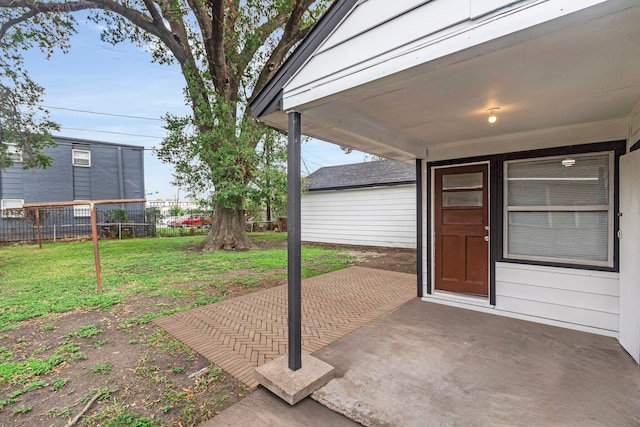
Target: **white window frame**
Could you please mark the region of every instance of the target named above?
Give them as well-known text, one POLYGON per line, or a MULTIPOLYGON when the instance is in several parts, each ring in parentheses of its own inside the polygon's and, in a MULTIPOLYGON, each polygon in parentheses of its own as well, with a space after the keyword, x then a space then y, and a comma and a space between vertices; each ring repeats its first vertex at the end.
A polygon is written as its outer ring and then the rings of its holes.
POLYGON ((22 163, 23 161, 22 150, 19 149, 17 144, 15 143, 7 142, 3 142, 3 144, 7 146, 6 149, 8 154, 14 163, 22 163))
POLYGON ((603 151, 578 154, 572 154, 544 157, 538 157, 505 161, 503 168, 504 173, 503 204, 503 255, 504 259, 537 261, 564 264, 603 267, 614 267, 614 225, 615 165, 615 151, 603 151), (560 161, 569 157, 576 159, 583 157, 589 157, 607 154, 609 158, 609 182, 608 205, 574 206, 509 206, 508 192, 509 188, 508 175, 508 168, 509 164, 529 162, 540 160, 552 160, 556 159, 560 161), (530 255, 514 254, 509 253, 509 212, 520 212, 530 212, 534 211, 545 212, 607 212, 608 237, 607 260, 603 261, 530 255))
POLYGON ((82 204, 80 205, 73 205, 73 211, 74 217, 90 217, 90 205, 88 204, 82 204))
POLYGON ((24 199, 0 199, 0 212, 2 218, 24 218, 24 207, 23 209, 24 199), (11 206, 6 206, 9 204, 11 206))
POLYGON ((91 167, 91 151, 87 150, 76 149, 72 149, 72 165, 78 167, 91 167), (77 161, 87 161, 88 164, 77 163, 77 161))

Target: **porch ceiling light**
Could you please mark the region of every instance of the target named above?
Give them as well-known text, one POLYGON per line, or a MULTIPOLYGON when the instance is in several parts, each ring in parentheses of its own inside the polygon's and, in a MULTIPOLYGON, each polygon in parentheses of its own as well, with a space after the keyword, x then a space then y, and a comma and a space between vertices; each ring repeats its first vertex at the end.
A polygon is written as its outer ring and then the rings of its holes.
POLYGON ((495 107, 487 109, 487 111, 489 114, 488 118, 488 122, 491 124, 494 124, 497 120, 497 111, 500 110, 500 107, 495 107))
POLYGON ((566 167, 570 167, 574 165, 576 162, 576 160, 571 158, 566 158, 561 161, 561 164, 566 167))

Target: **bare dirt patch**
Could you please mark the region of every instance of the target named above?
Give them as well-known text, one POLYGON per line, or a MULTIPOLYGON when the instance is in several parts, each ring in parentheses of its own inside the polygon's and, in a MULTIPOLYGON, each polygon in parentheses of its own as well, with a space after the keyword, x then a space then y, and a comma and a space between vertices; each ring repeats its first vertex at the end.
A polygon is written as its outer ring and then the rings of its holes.
MULTIPOLYGON (((5 372, 0 372, 0 426, 62 426, 82 411, 93 396, 100 395, 90 406, 78 424, 123 426, 136 425, 196 425, 236 402, 249 393, 240 382, 150 323, 150 313, 169 311, 176 306, 186 306, 192 301, 142 295, 123 301, 107 310, 85 311, 77 310, 69 313, 22 322, 18 329, 0 332, 0 363, 14 360, 16 368, 26 367, 20 375, 2 379, 5 372), (51 366, 43 368, 34 364, 32 360, 49 360, 51 366), (36 375, 39 369, 50 369, 47 373, 36 375)), ((354 265, 411 273, 415 273, 415 250, 331 245, 317 245, 341 251, 352 258, 354 265)), ((197 287, 211 297, 232 298, 254 291, 285 284, 287 279, 272 277, 250 285, 231 283, 223 288, 196 282, 181 285, 197 287)), ((245 270, 227 274, 220 279, 227 282, 251 275, 251 271, 245 270)), ((257 244, 261 249, 286 248, 286 242, 265 242, 257 244)))
POLYGON ((353 246, 326 244, 315 244, 307 244, 310 246, 317 246, 325 248, 336 249, 349 256, 353 257, 352 264, 364 267, 415 274, 416 272, 416 250, 404 248, 389 248, 366 246, 353 246))

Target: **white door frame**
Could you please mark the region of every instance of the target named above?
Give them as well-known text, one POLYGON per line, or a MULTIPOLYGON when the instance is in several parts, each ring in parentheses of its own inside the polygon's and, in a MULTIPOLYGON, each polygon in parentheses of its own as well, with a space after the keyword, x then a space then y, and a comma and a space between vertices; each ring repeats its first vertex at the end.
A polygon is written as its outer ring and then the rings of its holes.
MULTIPOLYGON (((435 175, 436 169, 481 165, 486 165, 487 169, 488 214, 489 222, 489 227, 492 227, 491 220, 491 162, 487 160, 473 162, 455 163, 431 167, 429 171, 430 175, 430 189, 429 187, 430 210, 427 214, 431 225, 429 235, 430 256, 428 261, 430 268, 423 271, 429 271, 432 294, 428 296, 425 289, 424 298, 431 298, 436 297, 442 299, 467 302, 480 305, 490 307, 489 303, 491 294, 491 246, 493 243, 489 240, 489 248, 486 261, 488 266, 488 280, 489 292, 487 296, 473 296, 442 291, 438 291, 435 287, 435 193, 435 175)), ((488 232, 490 236, 490 228, 488 232)))

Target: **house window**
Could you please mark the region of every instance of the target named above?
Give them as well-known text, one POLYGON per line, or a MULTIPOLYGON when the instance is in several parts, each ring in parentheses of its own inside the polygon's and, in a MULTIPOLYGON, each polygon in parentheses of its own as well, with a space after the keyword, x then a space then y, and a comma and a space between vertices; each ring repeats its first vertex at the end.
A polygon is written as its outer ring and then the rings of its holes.
POLYGON ((533 260, 596 266, 613 267, 613 152, 511 161, 505 162, 505 204, 504 257, 510 259, 533 260))
POLYGON ((3 142, 3 144, 7 146, 6 147, 7 154, 11 159, 13 163, 21 163, 23 162, 22 151, 18 146, 17 144, 13 143, 3 142))
POLYGON ((91 152, 87 150, 72 149, 72 162, 73 166, 86 167, 91 167, 91 152))
POLYGON ((87 205, 74 205, 73 207, 74 217, 89 217, 90 215, 90 205, 86 204, 87 205))
POLYGON ((23 207, 24 199, 2 199, 0 202, 0 212, 2 218, 24 218, 24 211, 23 207))

